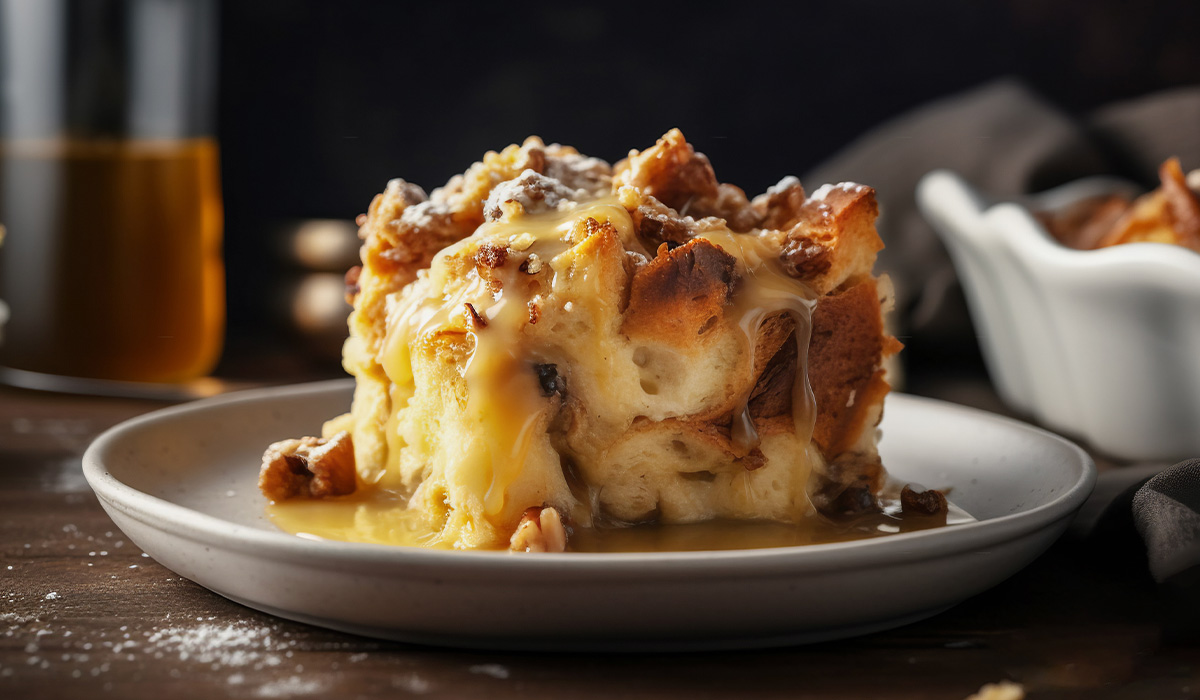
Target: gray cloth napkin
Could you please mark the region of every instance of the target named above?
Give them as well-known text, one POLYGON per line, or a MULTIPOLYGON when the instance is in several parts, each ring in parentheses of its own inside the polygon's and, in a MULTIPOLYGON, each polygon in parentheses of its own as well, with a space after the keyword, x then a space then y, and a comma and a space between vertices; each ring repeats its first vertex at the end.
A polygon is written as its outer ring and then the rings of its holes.
MULTIPOLYGON (((879 126, 806 175, 806 184, 854 180, 875 186, 881 204, 879 229, 887 248, 880 254, 880 268, 895 280, 900 337, 910 346, 905 362, 934 364, 949 354, 974 349, 976 341, 954 268, 942 245, 916 209, 914 194, 919 177, 936 168, 952 169, 985 192, 997 198, 1019 197, 1093 174, 1122 175, 1149 188, 1155 186, 1160 162, 1177 155, 1187 169, 1200 167, 1200 86, 1176 89, 1109 106, 1074 119, 1014 80, 1000 80, 919 108, 879 126)), ((1090 537, 1113 545, 1117 539, 1135 540, 1140 532, 1152 574, 1158 582, 1188 582, 1188 588, 1200 587, 1200 458, 1179 463, 1113 499, 1110 492, 1090 537)))
POLYGON ((1185 574, 1194 567, 1200 566, 1200 458, 1181 462, 1151 478, 1135 493, 1132 502, 1133 520, 1146 545, 1151 574, 1160 582, 1185 574))

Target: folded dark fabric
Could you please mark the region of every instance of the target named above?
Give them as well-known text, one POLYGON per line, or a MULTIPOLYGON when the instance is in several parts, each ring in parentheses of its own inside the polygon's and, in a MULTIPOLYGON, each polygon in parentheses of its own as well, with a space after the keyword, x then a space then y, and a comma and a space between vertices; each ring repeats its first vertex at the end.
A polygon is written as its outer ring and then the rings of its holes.
POLYGON ((1108 106, 1085 119, 1072 118, 1015 80, 1001 80, 918 108, 877 127, 807 174, 803 181, 813 183, 852 180, 868 183, 877 189, 881 208, 879 230, 887 247, 880 255, 880 268, 895 280, 901 333, 914 349, 906 361, 919 362, 924 351, 932 348, 943 354, 974 348, 976 342, 953 266, 938 239, 916 209, 913 192, 920 177, 937 167, 953 170, 994 198, 1011 198, 1039 191, 1088 175, 1103 174, 1122 176, 1153 187, 1158 164, 1171 155, 1178 155, 1186 168, 1200 167, 1200 86, 1178 89, 1108 106))
POLYGON ((1170 90, 1104 107, 1089 117, 1086 125, 1089 138, 1103 148, 1109 160, 1111 173, 1122 175, 1148 186, 1156 185, 1158 169, 1161 163, 1169 157, 1178 156, 1186 168, 1200 168, 1200 88, 1193 87, 1170 90))
POLYGON ((1134 495, 1132 509, 1134 522, 1145 543, 1150 570, 1155 579, 1161 582, 1183 574, 1194 568, 1200 569, 1200 459, 1191 459, 1176 464, 1148 480, 1134 495))

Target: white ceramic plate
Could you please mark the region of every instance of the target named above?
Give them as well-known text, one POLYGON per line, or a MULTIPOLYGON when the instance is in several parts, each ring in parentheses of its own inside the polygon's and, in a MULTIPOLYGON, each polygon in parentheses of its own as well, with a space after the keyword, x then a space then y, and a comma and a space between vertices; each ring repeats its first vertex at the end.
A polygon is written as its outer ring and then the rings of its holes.
POLYGON ((499 552, 452 552, 307 540, 277 531, 267 519, 256 481, 261 452, 270 441, 317 432, 324 420, 348 408, 353 385, 347 380, 231 394, 158 411, 118 425, 97 438, 83 457, 85 475, 109 515, 134 542, 168 568, 230 599, 279 616, 354 633, 427 644, 496 648, 640 650, 756 647, 825 640, 885 629, 927 617, 993 586, 1028 564, 1057 538, 1093 488, 1096 468, 1081 449, 1050 433, 986 413, 931 400, 898 395, 888 397, 881 448, 886 466, 900 479, 953 488, 952 499, 980 522, 848 543, 753 550, 673 553, 517 555, 499 552))

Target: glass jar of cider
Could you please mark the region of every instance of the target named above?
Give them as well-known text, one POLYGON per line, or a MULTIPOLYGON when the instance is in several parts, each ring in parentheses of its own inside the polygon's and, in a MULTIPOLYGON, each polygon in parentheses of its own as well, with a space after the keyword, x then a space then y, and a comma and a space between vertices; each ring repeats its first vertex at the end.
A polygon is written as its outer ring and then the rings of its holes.
POLYGON ((221 250, 222 220, 217 144, 212 132, 217 10, 212 0, 0 0, 3 79, 0 157, 0 380, 55 389, 55 378, 72 377, 141 382, 183 382, 211 371, 220 353, 224 324, 224 286, 221 250))

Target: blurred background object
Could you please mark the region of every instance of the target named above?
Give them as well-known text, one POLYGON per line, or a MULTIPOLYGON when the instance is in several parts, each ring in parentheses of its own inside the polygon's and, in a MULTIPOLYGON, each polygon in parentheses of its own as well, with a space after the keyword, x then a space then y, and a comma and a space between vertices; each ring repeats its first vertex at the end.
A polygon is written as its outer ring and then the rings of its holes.
POLYGON ((342 344, 347 334, 347 317, 352 308, 346 299, 345 272, 359 263, 359 241, 353 221, 336 219, 309 219, 286 223, 277 233, 275 252, 280 278, 272 296, 271 317, 285 321, 300 353, 333 366, 340 366, 342 344))
POLYGON ((7 231, 0 249, 0 298, 8 308, 0 354, 5 380, 25 385, 70 387, 61 377, 150 382, 178 382, 202 376, 214 367, 221 349, 224 315, 224 285, 220 243, 222 220, 217 150, 213 122, 217 5, 207 0, 5 0, 0 7, 0 34, 3 40, 3 96, 0 153, 0 218, 7 231))

